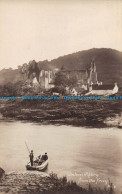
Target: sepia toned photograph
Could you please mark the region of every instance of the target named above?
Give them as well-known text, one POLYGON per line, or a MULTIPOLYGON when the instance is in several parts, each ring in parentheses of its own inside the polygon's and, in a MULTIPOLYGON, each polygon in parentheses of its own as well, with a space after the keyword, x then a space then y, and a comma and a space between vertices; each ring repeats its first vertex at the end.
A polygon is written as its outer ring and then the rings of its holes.
POLYGON ((109 194, 122 194, 122 0, 17 0, 0 0, 0 194, 109 194))

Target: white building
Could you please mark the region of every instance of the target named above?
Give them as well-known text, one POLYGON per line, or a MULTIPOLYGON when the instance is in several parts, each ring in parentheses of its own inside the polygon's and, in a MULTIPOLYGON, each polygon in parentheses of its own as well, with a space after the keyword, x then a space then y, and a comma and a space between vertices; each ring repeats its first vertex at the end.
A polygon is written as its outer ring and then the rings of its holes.
POLYGON ((85 95, 103 95, 103 96, 115 94, 117 93, 119 89, 117 83, 113 84, 115 85, 95 85, 91 86, 90 91, 85 95))

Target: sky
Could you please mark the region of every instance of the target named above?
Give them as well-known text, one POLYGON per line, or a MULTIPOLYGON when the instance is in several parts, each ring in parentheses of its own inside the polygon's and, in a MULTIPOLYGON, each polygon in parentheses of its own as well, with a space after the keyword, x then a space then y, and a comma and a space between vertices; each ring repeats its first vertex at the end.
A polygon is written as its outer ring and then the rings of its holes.
POLYGON ((12 67, 13 69, 22 64, 27 63, 31 60, 35 59, 37 61, 50 60, 64 55, 73 53, 79 51, 85 50, 93 48, 110 48, 122 51, 122 1, 120 0, 52 0, 0 0, 0 69, 4 68, 8 68, 12 67))

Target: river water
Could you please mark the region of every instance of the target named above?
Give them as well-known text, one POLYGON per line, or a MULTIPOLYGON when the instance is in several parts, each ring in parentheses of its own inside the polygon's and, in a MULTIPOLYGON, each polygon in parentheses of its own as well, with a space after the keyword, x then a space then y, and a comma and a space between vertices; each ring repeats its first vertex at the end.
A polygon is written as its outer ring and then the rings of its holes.
POLYGON ((122 130, 117 128, 104 128, 100 129, 96 128, 74 127, 70 126, 64 126, 42 125, 34 123, 29 123, 17 121, 11 122, 1 121, 0 126, 0 165, 6 172, 16 170, 25 170, 25 166, 29 160, 29 154, 24 142, 27 142, 29 149, 33 149, 35 157, 46 152, 48 153, 49 158, 49 162, 48 169, 45 171, 48 173, 53 172, 58 174, 58 176, 62 176, 66 175, 69 180, 75 180, 80 185, 87 186, 89 181, 92 185, 104 186, 108 187, 108 179, 114 183, 115 190, 119 193, 122 189, 121 185, 122 179, 122 130))

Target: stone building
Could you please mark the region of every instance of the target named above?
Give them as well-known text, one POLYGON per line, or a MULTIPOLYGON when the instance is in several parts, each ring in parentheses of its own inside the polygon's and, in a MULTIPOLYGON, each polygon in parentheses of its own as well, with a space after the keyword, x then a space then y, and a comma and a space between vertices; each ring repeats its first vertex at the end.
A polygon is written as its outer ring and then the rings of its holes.
POLYGON ((53 87, 54 87, 54 82, 55 74, 58 70, 59 69, 55 69, 52 71, 53 70, 44 69, 46 70, 42 69, 40 72, 39 77, 39 83, 41 87, 41 88, 45 89, 49 89, 53 87))
POLYGON ((62 70, 63 73, 69 78, 76 77, 77 81, 77 86, 81 88, 83 88, 83 86, 85 90, 88 90, 91 85, 94 85, 99 84, 98 79, 97 81, 97 76, 96 65, 94 60, 92 60, 90 66, 84 69, 72 70, 62 70))
MULTIPOLYGON (((63 67, 60 71, 65 75, 68 79, 75 77, 77 81, 76 87, 83 88, 85 89, 83 90, 89 90, 89 88, 93 85, 99 84, 97 78, 97 74, 95 62, 96 61, 92 60, 90 66, 83 69, 65 70, 63 67)), ((38 70, 38 76, 36 71, 35 73, 36 75, 36 80, 35 77, 31 75, 33 78, 33 83, 38 82, 41 88, 45 89, 49 89, 53 87, 54 87, 54 81, 56 72, 57 72, 60 70, 58 68, 52 70, 45 67, 39 71, 38 70)), ((34 74, 34 71, 33 73, 30 74, 34 74)))

